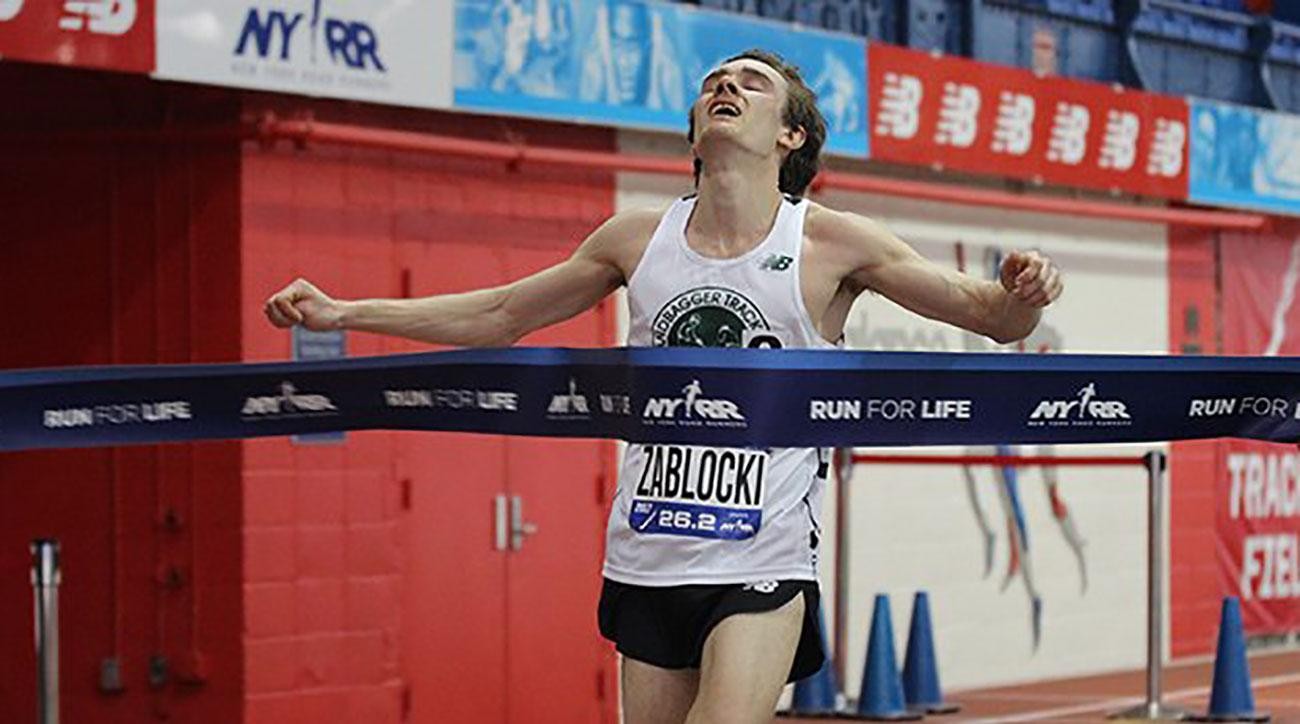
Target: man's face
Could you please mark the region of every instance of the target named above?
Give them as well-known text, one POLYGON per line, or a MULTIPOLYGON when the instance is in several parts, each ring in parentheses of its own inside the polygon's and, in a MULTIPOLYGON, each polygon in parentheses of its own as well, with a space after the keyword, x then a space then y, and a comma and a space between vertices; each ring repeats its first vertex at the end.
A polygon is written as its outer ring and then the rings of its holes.
POLYGON ((737 145, 754 153, 782 155, 802 144, 803 132, 784 127, 783 114, 788 92, 788 82, 783 75, 761 61, 745 58, 726 63, 707 75, 701 85, 700 92, 692 108, 695 131, 694 151, 703 158, 723 146, 737 145))

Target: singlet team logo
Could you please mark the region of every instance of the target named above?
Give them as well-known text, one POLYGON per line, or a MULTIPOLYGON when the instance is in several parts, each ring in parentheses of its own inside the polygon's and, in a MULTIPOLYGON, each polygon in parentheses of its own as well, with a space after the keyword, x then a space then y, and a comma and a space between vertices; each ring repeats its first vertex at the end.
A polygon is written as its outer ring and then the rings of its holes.
POLYGON ((740 347, 748 344, 755 331, 767 331, 771 328, 766 318, 752 301, 735 290, 718 287, 699 287, 679 294, 661 308, 651 324, 653 346, 688 347, 740 347))

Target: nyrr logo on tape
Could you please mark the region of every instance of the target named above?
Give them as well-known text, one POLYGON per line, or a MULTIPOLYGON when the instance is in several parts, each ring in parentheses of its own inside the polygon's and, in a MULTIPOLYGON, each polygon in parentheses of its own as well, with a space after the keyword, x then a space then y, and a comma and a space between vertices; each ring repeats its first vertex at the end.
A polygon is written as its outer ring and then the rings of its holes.
POLYGON ((280 384, 280 394, 265 396, 251 396, 246 398, 241 411, 241 416, 246 420, 276 419, 332 416, 340 413, 329 397, 321 394, 299 393, 292 382, 285 381, 280 384))
POLYGON ((731 400, 705 397, 699 380, 693 380, 682 389, 682 396, 650 398, 646 403, 642 416, 644 423, 665 426, 747 427, 747 421, 738 404, 731 400))
POLYGON ((1120 400, 1099 398, 1095 383, 1090 383, 1077 391, 1075 399, 1047 399, 1040 401, 1032 413, 1028 422, 1028 426, 1074 426, 1078 427, 1101 426, 1123 426, 1132 425, 1126 402, 1120 400))
POLYGON ((556 394, 551 397, 547 410, 547 419, 558 420, 587 420, 591 417, 588 397, 580 392, 575 379, 570 377, 567 392, 556 394))

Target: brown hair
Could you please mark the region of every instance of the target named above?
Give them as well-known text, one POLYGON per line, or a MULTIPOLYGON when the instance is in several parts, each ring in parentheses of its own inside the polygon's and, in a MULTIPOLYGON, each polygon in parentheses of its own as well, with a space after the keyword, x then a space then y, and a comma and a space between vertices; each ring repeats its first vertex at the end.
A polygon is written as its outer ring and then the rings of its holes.
MULTIPOLYGON (((764 63, 780 73, 788 80, 789 88, 783 115, 783 123, 791 129, 802 128, 806 136, 804 145, 790 152, 781 165, 779 177, 780 192, 801 197, 820 169, 820 152, 826 138, 826 124, 817 106, 816 94, 806 85, 797 67, 787 62, 777 54, 760 49, 751 49, 727 59, 724 63, 745 59, 752 59, 764 63)), ((689 113, 688 142, 694 142, 694 109, 689 113)), ((697 187, 703 166, 702 161, 697 157, 694 161, 695 182, 697 187)))

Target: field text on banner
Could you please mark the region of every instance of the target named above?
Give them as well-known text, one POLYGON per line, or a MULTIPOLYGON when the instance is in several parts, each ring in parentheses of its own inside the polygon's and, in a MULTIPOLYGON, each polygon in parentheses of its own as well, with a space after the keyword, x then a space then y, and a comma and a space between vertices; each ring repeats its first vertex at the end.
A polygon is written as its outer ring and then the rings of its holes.
POLYGON ((1225 446, 1221 469, 1216 481, 1216 524, 1221 592, 1240 598, 1246 629, 1253 633, 1280 633, 1300 628, 1300 455, 1291 449, 1232 439, 1225 446))

